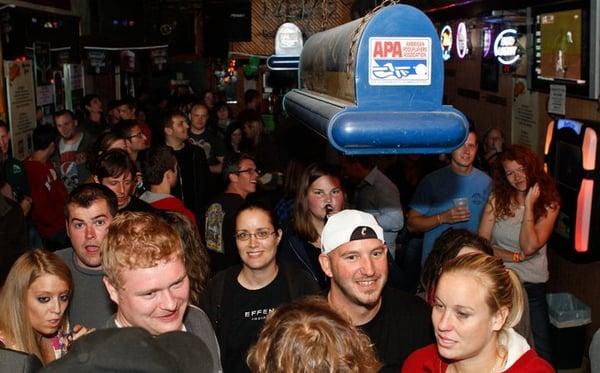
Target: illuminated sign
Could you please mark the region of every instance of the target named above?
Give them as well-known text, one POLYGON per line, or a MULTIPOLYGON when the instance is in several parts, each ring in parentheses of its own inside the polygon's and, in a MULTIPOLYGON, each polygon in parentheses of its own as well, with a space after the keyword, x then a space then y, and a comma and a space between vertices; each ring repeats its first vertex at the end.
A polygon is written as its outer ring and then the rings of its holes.
POLYGON ((463 58, 469 53, 467 28, 465 22, 460 22, 457 28, 457 37, 456 44, 457 54, 459 58, 463 58))
POLYGON ((580 122, 568 119, 559 119, 557 126, 557 130, 563 129, 564 128, 568 128, 572 130, 578 135, 582 134, 581 133, 582 128, 583 124, 580 122))
POLYGON ((278 56, 300 56, 303 46, 303 42, 301 30, 293 23, 284 23, 277 29, 275 44, 275 54, 278 56))
POLYGON ((490 28, 485 28, 482 30, 483 34, 483 39, 482 37, 483 43, 483 49, 482 47, 483 53, 482 57, 489 57, 492 49, 492 29, 490 28))
POLYGON ((278 28, 275 39, 275 54, 267 58, 267 67, 272 70, 298 70, 299 62, 303 46, 302 32, 294 23, 284 23, 278 28))
POLYGON ((442 50, 442 57, 445 62, 451 58, 452 43, 453 45, 452 29, 448 24, 442 28, 442 30, 440 34, 440 38, 442 50))
POLYGON ((494 54, 497 58, 500 63, 505 65, 509 65, 513 64, 519 60, 520 56, 519 52, 518 39, 518 32, 514 29, 506 29, 498 34, 495 40, 494 45, 494 54))

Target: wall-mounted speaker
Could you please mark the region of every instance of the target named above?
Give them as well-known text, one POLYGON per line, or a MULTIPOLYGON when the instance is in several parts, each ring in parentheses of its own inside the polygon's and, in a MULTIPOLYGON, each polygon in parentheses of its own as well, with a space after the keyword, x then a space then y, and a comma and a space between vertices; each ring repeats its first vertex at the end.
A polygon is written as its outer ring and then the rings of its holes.
POLYGON ((251 41, 251 2, 249 0, 245 1, 234 1, 227 4, 225 18, 225 25, 227 32, 227 39, 230 41, 251 41))
POLYGON ((221 1, 211 1, 204 4, 203 15, 203 24, 204 56, 211 57, 226 58, 228 51, 227 26, 225 23, 226 5, 221 1))

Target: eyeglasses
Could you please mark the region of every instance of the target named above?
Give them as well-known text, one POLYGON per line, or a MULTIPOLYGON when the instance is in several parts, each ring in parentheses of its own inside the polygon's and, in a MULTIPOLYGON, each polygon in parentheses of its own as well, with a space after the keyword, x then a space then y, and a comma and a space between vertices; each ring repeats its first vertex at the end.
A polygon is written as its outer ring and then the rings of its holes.
POLYGON ((261 240, 265 240, 270 236, 277 233, 274 231, 261 230, 254 233, 252 233, 244 231, 237 232, 235 235, 236 239, 240 241, 248 241, 253 235, 256 239, 261 240))
POLYGON ((138 138, 143 138, 144 136, 143 132, 140 132, 134 135, 128 136, 127 139, 138 138))
POLYGON ((261 171, 255 168, 250 168, 248 169, 240 170, 236 172, 238 174, 247 172, 251 174, 261 175, 261 171))

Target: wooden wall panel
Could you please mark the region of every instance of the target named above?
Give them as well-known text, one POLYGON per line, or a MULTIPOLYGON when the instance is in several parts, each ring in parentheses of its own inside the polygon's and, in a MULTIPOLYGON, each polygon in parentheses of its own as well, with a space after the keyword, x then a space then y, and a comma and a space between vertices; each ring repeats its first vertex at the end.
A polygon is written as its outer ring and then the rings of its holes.
POLYGON ((274 54, 274 42, 276 32, 280 25, 286 22, 294 22, 308 38, 317 32, 350 22, 350 14, 351 0, 252 0, 252 42, 231 42, 229 51, 233 53, 267 56, 274 54))

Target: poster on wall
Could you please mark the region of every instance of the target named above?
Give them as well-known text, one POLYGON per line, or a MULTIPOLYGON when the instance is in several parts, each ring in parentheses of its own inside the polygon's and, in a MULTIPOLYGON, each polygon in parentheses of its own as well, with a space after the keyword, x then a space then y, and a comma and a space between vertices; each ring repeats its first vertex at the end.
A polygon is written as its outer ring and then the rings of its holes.
POLYGON ((64 82, 65 88, 65 104, 67 109, 74 111, 78 109, 85 93, 84 88, 83 69, 83 65, 79 64, 65 64, 63 67, 64 82))
POLYGON ((4 66, 5 82, 8 107, 8 114, 11 131, 11 135, 12 151, 15 158, 22 160, 28 156, 32 150, 32 133, 36 126, 35 110, 34 81, 33 65, 31 61, 15 62, 17 61, 5 61, 4 66))
POLYGON ((125 50, 120 52, 120 66, 121 72, 135 72, 137 64, 136 63, 136 55, 133 51, 129 50, 125 50))
POLYGON ((39 117, 37 122, 44 124, 53 124, 53 114, 55 110, 54 99, 54 85, 44 85, 42 86, 36 86, 35 90, 36 94, 36 110, 39 117))
POLYGON ((54 87, 51 83, 54 78, 54 73, 51 68, 51 56, 49 43, 35 42, 33 45, 33 60, 34 68, 35 96, 37 108, 36 109, 40 118, 40 122, 46 124, 53 122, 52 115, 55 110, 55 96, 54 87))
POLYGON ((150 57, 152 64, 152 72, 161 72, 166 70, 168 59, 168 48, 157 48, 159 49, 154 49, 150 51, 150 57))
POLYGON ((86 50, 87 71, 92 74, 108 74, 108 63, 109 65, 107 51, 103 50, 86 50))
POLYGON ((566 115, 566 85, 552 84, 551 83, 548 101, 547 110, 549 114, 566 115))
POLYGON ((40 86, 49 85, 52 78, 51 63, 50 44, 46 43, 35 42, 33 43, 34 53, 33 57, 35 68, 35 72, 36 86, 40 86))
POLYGON ((540 153, 539 132, 539 126, 538 121, 539 117, 538 106, 538 93, 527 89, 527 81, 523 78, 513 78, 513 97, 511 123, 511 144, 520 144, 528 146, 536 152, 540 153))

